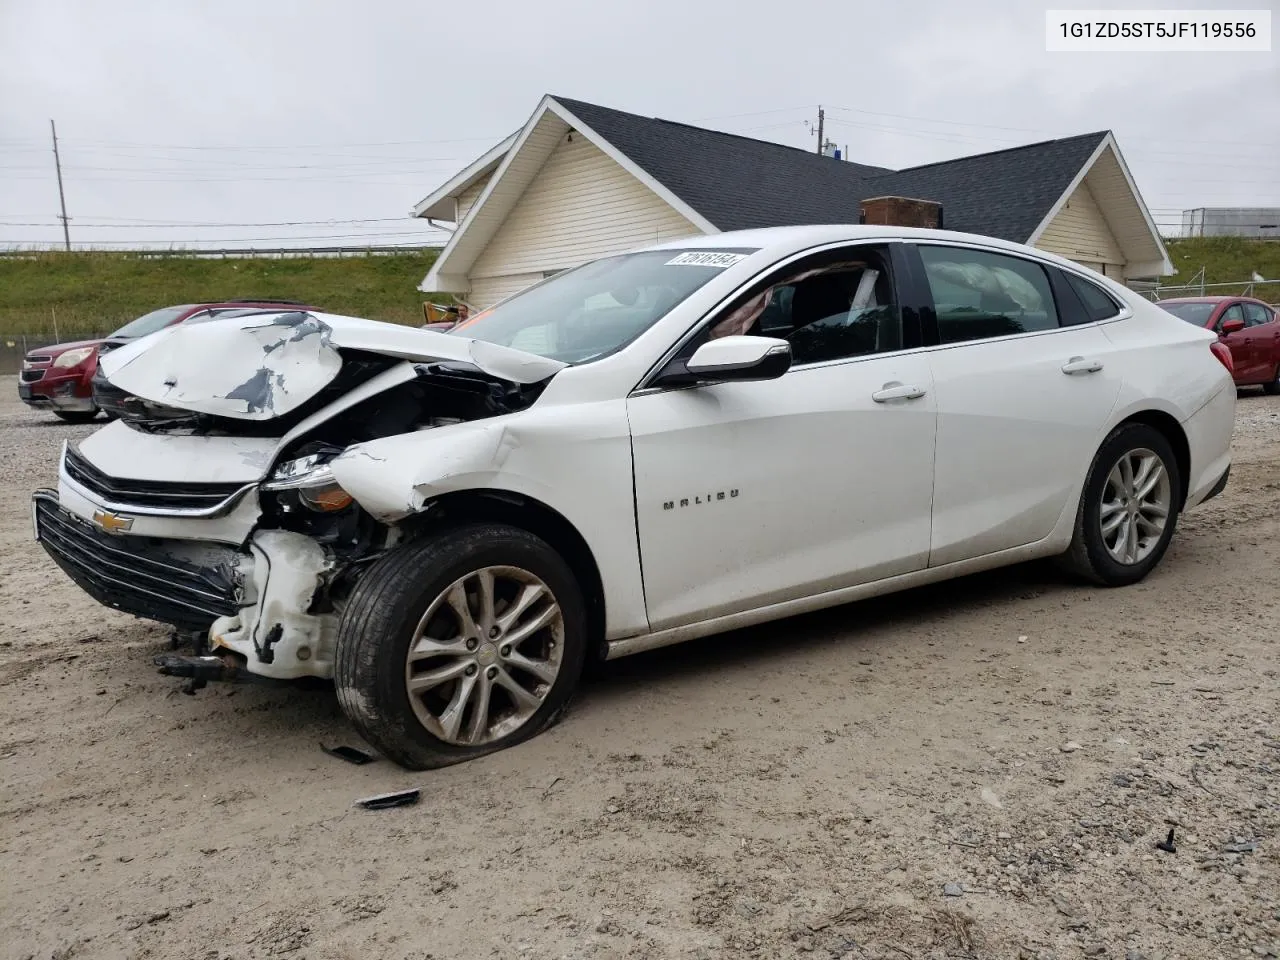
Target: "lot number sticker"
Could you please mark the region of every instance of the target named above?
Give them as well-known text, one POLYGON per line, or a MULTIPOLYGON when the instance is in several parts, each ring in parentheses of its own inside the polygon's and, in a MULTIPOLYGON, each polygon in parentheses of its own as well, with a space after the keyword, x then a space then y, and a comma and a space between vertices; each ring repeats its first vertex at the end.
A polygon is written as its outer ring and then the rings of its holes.
POLYGON ((688 265, 721 268, 727 268, 747 258, 745 254, 704 251, 689 251, 679 255, 668 261, 665 265, 688 265))

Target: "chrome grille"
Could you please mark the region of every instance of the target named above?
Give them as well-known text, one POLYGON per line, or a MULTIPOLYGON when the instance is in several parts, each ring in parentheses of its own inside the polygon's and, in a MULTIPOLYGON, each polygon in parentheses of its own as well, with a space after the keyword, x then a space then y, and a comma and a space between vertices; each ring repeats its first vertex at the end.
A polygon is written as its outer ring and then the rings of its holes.
POLYGON ((68 445, 64 462, 64 469, 68 477, 81 487, 105 501, 119 505, 186 510, 208 510, 216 507, 235 495, 245 485, 237 483, 162 482, 110 477, 91 464, 68 445))

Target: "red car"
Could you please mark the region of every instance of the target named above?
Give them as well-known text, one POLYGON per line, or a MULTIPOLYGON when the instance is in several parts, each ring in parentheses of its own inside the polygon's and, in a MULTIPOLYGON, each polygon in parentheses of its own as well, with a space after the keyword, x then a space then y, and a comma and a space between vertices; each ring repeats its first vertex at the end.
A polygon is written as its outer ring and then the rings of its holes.
POLYGON ((1233 375, 1237 386, 1262 385, 1267 394, 1280 394, 1280 315, 1275 308, 1259 300, 1242 297, 1189 297, 1159 301, 1158 305, 1183 320, 1218 332, 1221 342, 1228 346, 1233 360, 1233 375))
POLYGON ((19 398, 32 407, 50 410, 66 422, 81 423, 93 420, 100 413, 93 396, 92 380, 97 368, 97 359, 101 349, 109 349, 168 326, 195 318, 221 316, 233 311, 252 312, 258 310, 284 307, 312 310, 316 309, 296 301, 249 299, 172 306, 158 309, 139 317, 102 339, 66 343, 30 350, 25 357, 19 379, 19 398))

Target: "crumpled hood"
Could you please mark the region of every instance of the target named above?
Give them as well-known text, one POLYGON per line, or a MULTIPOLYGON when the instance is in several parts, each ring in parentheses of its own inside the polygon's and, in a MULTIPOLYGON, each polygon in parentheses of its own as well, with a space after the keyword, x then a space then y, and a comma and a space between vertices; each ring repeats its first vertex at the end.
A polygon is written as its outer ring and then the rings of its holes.
POLYGON ((217 416, 259 421, 281 417, 309 401, 336 377, 342 364, 339 348, 365 351, 414 362, 450 361, 471 364, 493 377, 519 384, 538 383, 551 377, 567 364, 514 349, 453 335, 353 317, 293 311, 174 325, 129 343, 100 357, 101 372, 113 386, 154 403, 217 416))

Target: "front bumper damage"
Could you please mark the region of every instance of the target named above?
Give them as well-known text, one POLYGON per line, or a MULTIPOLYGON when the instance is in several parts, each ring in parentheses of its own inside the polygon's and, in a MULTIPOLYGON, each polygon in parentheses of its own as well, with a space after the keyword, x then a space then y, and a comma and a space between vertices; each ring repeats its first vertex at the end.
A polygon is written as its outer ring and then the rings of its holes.
POLYGON ((108 607, 205 635, 213 654, 231 653, 251 675, 280 680, 332 676, 338 617, 327 601, 327 591, 338 565, 331 553, 307 535, 283 530, 252 529, 261 515, 254 485, 229 484, 237 490, 210 507, 211 493, 191 489, 192 484, 118 481, 109 486, 82 455, 64 449, 58 490, 39 490, 32 496, 34 535, 61 569, 89 595, 108 607), (105 494, 118 493, 146 502, 123 502, 105 494))

